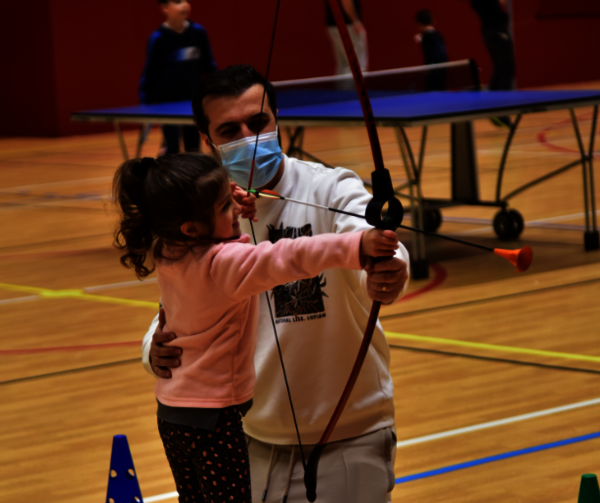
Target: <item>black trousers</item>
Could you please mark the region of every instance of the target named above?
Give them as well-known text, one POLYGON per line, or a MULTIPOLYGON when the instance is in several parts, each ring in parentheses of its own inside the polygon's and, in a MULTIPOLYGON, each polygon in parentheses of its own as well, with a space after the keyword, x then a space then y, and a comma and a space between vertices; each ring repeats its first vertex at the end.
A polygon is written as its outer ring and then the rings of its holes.
POLYGON ((242 426, 241 414, 236 407, 229 407, 222 410, 214 431, 193 427, 174 424, 158 419, 158 428, 173 475, 181 503, 195 502, 202 503, 233 501, 237 503, 252 503, 248 450, 242 426))
POLYGON ((501 31, 494 30, 490 30, 483 33, 484 41, 492 60, 494 69, 491 81, 490 80, 489 90, 509 90, 514 88, 515 68, 514 52, 512 40, 509 34, 501 31))
POLYGON ((198 152, 200 147, 200 137, 199 132, 195 126, 185 125, 187 126, 167 125, 163 125, 162 129, 164 137, 166 150, 165 154, 172 154, 179 153, 180 149, 180 129, 183 134, 184 147, 186 152, 198 152))

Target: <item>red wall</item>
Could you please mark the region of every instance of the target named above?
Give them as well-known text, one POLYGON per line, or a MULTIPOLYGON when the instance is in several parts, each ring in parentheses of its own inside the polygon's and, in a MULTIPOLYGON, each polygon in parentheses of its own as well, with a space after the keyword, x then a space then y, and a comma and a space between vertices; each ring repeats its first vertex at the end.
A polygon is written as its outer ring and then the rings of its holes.
MULTIPOLYGON (((19 20, 23 18, 22 5, 13 1, 3 8, 5 25, 0 32, 0 44, 4 49, 4 78, 0 79, 1 109, 0 136, 27 135, 52 136, 89 133, 110 130, 108 125, 70 122, 70 111, 136 104, 138 80, 144 63, 146 42, 149 34, 163 21, 156 2, 151 0, 105 0, 101 2, 74 2, 70 0, 36 0, 26 20, 27 30, 19 20)), ((518 86, 526 87, 600 79, 600 67, 595 63, 600 45, 600 17, 537 18, 543 0, 513 0, 518 86)), ((412 41, 417 29, 414 19, 416 10, 427 7, 433 12, 438 30, 444 35, 451 60, 474 57, 482 68, 482 81, 487 82, 491 72, 491 63, 481 39, 479 21, 470 8, 468 0, 414 0, 410 2, 383 0, 376 2, 363 0, 363 19, 369 35, 371 70, 421 64, 420 48, 412 41)), ((192 18, 208 29, 217 63, 221 67, 237 63, 250 63, 265 72, 276 0, 231 0, 215 2, 191 0, 193 11, 192 18)), ((274 80, 332 74, 334 64, 324 26, 323 0, 282 0, 270 78, 274 80)))
POLYGON ((31 134, 49 136, 58 135, 57 119, 58 113, 55 98, 56 89, 54 75, 53 47, 51 33, 51 25, 48 20, 50 15, 50 0, 39 0, 28 16, 26 31, 23 23, 19 23, 19 30, 12 29, 14 21, 23 18, 23 6, 15 2, 3 6, 3 28, 0 32, 1 61, 0 72, 0 135, 12 135, 31 134))

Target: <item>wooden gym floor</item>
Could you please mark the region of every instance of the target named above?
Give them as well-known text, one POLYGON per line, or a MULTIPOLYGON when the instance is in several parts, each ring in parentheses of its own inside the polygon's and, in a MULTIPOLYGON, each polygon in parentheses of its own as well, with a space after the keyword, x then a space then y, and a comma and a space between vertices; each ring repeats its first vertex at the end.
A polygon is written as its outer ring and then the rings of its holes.
MULTIPOLYGON (((576 168, 515 198, 512 202, 530 224, 517 242, 506 247, 533 246, 535 257, 530 272, 517 275, 508 263, 490 254, 428 237, 427 246, 433 264, 429 280, 411 282, 409 298, 382 310, 382 324, 390 334, 398 432, 395 502, 575 502, 581 473, 600 472, 600 437, 495 460, 495 456, 600 432, 600 379, 600 252, 583 251, 581 170, 576 168), (405 477, 444 468, 441 473, 405 482, 405 477), (454 471, 446 468, 484 458, 492 458, 454 471)), ((112 435, 127 434, 144 498, 175 491, 171 476, 156 430, 153 380, 140 365, 140 341, 156 311, 158 291, 154 281, 137 282, 132 272, 121 267, 110 240, 116 217, 110 201, 110 179, 122 158, 114 133, 57 139, 0 139, 0 315, 2 326, 0 337, 0 500, 8 502, 81 503, 105 499, 112 435)), ((575 159, 576 144, 565 111, 525 116, 514 141, 505 178, 505 191, 575 159)), ((332 164, 346 166, 367 177, 371 167, 365 130, 307 130, 306 149, 332 164)), ((502 246, 489 226, 496 209, 461 207, 445 210, 442 231, 491 246, 502 246)), ((424 191, 429 197, 449 194, 449 127, 433 126, 425 162, 424 191)), ((479 120, 476 124, 482 197, 491 198, 505 131, 479 120)), ((395 179, 405 178, 392 130, 381 129, 384 154, 395 179)), ((155 155, 160 135, 155 129, 143 153, 155 155)), ((578 109, 584 134, 589 134, 590 109, 578 109)), ((401 232, 400 239, 410 247, 411 235, 401 232)), ((132 146, 137 133, 127 132, 126 138, 132 146)), ((420 131, 410 130, 410 137, 416 142, 420 131)), ((600 88, 600 82, 580 86, 600 88)))

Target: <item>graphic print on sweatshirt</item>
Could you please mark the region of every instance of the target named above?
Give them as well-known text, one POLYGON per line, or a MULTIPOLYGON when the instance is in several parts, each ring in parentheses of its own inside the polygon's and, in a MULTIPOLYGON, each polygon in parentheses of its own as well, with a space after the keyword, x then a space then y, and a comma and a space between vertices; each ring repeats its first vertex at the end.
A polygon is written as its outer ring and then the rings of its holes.
MULTIPOLYGON (((327 294, 321 289, 327 285, 323 273, 316 277, 292 282, 273 288, 271 296, 274 300, 276 323, 287 323, 311 320, 326 317, 323 299, 327 294)), ((283 238, 293 239, 305 236, 313 236, 311 223, 298 228, 290 227, 284 227, 281 223, 278 228, 272 225, 267 225, 269 241, 274 243, 283 238)))

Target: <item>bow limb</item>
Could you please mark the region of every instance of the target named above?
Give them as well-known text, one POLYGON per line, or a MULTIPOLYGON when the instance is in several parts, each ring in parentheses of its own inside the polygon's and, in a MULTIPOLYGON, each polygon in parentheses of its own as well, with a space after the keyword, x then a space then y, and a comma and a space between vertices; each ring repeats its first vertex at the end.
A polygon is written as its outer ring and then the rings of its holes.
MULTIPOLYGON (((347 55, 361 105, 371 148, 375 170, 372 174, 373 199, 367 207, 366 215, 368 223, 378 228, 395 230, 402 221, 403 213, 402 205, 395 197, 390 175, 384 165, 382 153, 375 120, 366 85, 354 47, 340 7, 339 0, 327 0, 330 6, 347 55), (382 219, 382 210, 387 209, 387 216, 382 219)), ((311 453, 306 467, 304 480, 307 493, 307 499, 311 502, 315 502, 319 459, 345 407, 356 382, 369 349, 373 334, 376 326, 381 303, 375 300, 372 306, 361 345, 348 381, 331 418, 321 438, 311 453)))

